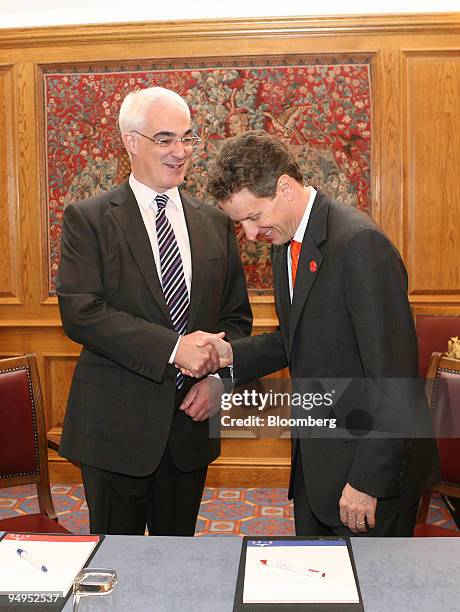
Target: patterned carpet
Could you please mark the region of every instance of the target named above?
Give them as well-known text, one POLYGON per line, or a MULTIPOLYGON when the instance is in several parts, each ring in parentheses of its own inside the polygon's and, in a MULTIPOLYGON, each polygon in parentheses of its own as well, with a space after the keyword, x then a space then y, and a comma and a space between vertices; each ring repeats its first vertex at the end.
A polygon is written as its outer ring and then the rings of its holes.
MULTIPOLYGON (((237 488, 205 488, 196 529, 196 536, 249 535, 294 535, 293 514, 292 503, 287 499, 286 489, 280 488, 251 489, 237 488)), ((62 485, 54 484, 52 488, 53 499, 60 523, 74 533, 88 533, 88 514, 82 485, 62 485)), ((0 489, 0 519, 27 513, 38 511, 34 485, 13 488, 0 489)), ((440 526, 456 529, 455 523, 439 494, 433 494, 431 499, 428 522, 440 526)))

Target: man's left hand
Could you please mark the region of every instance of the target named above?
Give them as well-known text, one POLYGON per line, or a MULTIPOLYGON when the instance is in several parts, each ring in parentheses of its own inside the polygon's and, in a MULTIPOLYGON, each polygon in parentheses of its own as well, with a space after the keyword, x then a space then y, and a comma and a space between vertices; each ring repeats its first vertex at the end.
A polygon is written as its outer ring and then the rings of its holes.
POLYGON ((219 377, 209 376, 194 385, 187 394, 180 407, 191 419, 197 422, 202 421, 217 413, 220 408, 221 396, 225 387, 219 377))
POLYGON ((354 488, 348 482, 342 491, 342 495, 339 501, 340 515, 342 523, 350 529, 354 533, 361 533, 365 532, 369 529, 375 527, 375 513, 377 502, 377 498, 371 496, 354 488))

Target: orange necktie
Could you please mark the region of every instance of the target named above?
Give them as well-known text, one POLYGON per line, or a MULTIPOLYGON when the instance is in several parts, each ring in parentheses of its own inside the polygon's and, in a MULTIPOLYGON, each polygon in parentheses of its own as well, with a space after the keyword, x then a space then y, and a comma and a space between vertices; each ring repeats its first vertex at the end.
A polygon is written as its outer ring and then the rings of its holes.
POLYGON ((294 288, 296 280, 297 270, 298 266, 298 262, 302 244, 299 242, 292 239, 290 244, 291 262, 292 286, 294 288))

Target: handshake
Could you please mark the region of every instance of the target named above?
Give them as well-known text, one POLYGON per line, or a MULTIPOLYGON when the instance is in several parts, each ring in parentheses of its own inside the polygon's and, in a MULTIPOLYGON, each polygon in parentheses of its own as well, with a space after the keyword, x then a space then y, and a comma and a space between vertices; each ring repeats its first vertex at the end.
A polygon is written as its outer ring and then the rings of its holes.
POLYGON ((215 334, 201 331, 197 331, 180 337, 179 343, 174 360, 174 364, 179 368, 184 375, 199 378, 203 377, 207 374, 216 372, 219 368, 223 368, 233 364, 233 352, 230 344, 224 340, 225 332, 215 334))

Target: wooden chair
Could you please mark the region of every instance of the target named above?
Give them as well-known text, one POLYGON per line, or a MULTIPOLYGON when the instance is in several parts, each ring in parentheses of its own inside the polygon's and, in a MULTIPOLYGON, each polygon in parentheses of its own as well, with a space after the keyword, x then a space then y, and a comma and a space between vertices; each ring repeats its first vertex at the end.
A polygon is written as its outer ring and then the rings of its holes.
POLYGON ((58 524, 50 489, 48 465, 46 429, 41 389, 35 355, 29 354, 23 356, 0 360, 0 488, 11 487, 35 483, 37 490, 40 513, 23 515, 0 520, 0 530, 6 531, 52 533, 70 533, 65 528, 58 524))
POLYGON ((434 491, 444 495, 460 498, 460 360, 447 356, 443 353, 435 352, 432 356, 428 370, 426 388, 439 452, 441 468, 441 477, 439 482, 422 498, 415 529, 414 536, 423 537, 430 537, 437 536, 446 537, 451 536, 460 537, 460 531, 452 530, 433 525, 426 524, 430 498, 430 493, 434 491))
POLYGON ((415 321, 418 343, 419 365, 419 374, 422 379, 426 378, 429 365, 432 353, 436 351, 443 351, 446 349, 448 340, 454 336, 460 336, 460 314, 438 312, 434 313, 419 313, 415 315, 415 321))

